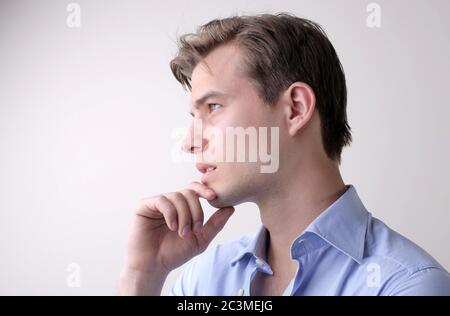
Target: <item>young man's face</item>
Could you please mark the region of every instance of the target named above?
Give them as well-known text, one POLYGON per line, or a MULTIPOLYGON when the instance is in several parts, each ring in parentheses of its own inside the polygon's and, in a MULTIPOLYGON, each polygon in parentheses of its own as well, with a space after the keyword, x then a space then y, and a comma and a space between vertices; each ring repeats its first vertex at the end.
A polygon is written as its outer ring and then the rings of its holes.
MULTIPOLYGON (((195 118, 195 124, 200 122, 203 130, 203 136, 195 131, 192 125, 184 145, 185 151, 192 147, 191 151, 196 157, 196 162, 203 162, 217 168, 203 176, 202 182, 216 191, 218 198, 210 203, 217 207, 233 205, 249 201, 255 201, 259 195, 267 189, 277 172, 267 173, 262 173, 259 149, 260 135, 258 127, 266 127, 267 139, 265 153, 270 154, 269 145, 275 141, 280 147, 278 134, 274 140, 270 127, 280 125, 283 113, 275 107, 267 105, 257 94, 255 87, 248 78, 240 74, 241 64, 241 49, 229 43, 218 47, 208 54, 205 60, 209 69, 204 64, 200 63, 195 67, 191 77, 192 93, 190 103, 190 109, 195 118), (245 143, 245 162, 237 162, 236 154, 231 160, 226 155, 225 148, 230 145, 226 132, 227 127, 241 127, 246 130, 249 126, 257 135, 257 143, 249 144, 248 137, 245 143), (249 146, 256 146, 257 160, 253 162, 249 161, 249 146), (197 101, 213 91, 220 93, 220 95, 210 97, 197 105, 197 101), (210 131, 214 129, 221 134, 205 133, 206 129, 210 131), (192 148, 193 143, 197 143, 196 147, 192 148)), ((278 168, 278 157, 270 157, 277 160, 276 170, 278 168)), ((240 150, 235 146, 231 148, 236 152, 240 150)), ((235 144, 239 142, 235 139, 235 144)))

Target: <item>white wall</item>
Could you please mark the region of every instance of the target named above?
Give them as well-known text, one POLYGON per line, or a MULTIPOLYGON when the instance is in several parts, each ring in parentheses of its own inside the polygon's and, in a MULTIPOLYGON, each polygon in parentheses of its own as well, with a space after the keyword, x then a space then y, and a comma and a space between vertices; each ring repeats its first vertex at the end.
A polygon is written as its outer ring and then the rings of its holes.
MULTIPOLYGON (((450 1, 376 1, 382 8, 381 28, 369 28, 366 24, 368 0, 322 1, 116 1, 81 0, 81 28, 69 28, 66 24, 68 1, 14 1, 0 1, 0 294, 114 295, 131 214, 139 198, 177 189, 200 177, 191 164, 172 162, 172 128, 189 123, 187 95, 172 77, 168 64, 176 50, 175 37, 212 19, 237 13, 290 12, 319 22, 327 31, 339 54, 347 76, 349 94, 348 113, 354 139, 353 145, 344 151, 342 170, 345 181, 355 185, 369 211, 426 249, 450 270, 449 188, 448 179, 450 175, 449 124, 450 45, 448 40, 450 1), (81 287, 68 287, 68 266, 74 262, 81 270, 81 287)), ((259 217, 255 205, 246 204, 238 208, 230 223, 214 242, 234 239, 259 227, 259 217)), ((165 294, 180 270, 170 275, 164 290, 165 294)))

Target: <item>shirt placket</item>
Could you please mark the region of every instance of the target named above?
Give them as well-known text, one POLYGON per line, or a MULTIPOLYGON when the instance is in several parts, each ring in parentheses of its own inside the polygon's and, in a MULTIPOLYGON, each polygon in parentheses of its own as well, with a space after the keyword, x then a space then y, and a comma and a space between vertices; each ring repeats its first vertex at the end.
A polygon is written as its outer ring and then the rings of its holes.
POLYGON ((236 295, 241 296, 250 296, 250 294, 251 284, 256 274, 260 271, 264 273, 273 274, 272 270, 271 269, 267 263, 263 260, 255 256, 250 260, 249 265, 250 273, 245 273, 250 277, 247 277, 242 288, 239 288, 236 295))

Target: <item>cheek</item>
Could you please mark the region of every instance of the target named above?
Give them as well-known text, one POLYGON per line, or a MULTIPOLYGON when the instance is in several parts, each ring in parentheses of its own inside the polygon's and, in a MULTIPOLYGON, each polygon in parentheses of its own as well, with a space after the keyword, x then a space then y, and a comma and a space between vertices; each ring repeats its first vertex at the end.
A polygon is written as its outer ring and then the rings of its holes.
MULTIPOLYGON (((233 142, 234 146, 229 148, 226 146, 231 146, 231 142, 226 143, 232 135, 240 131, 233 129, 236 128, 242 128, 246 130, 251 127, 255 128, 256 140, 256 151, 258 156, 257 148, 260 141, 260 132, 259 127, 265 127, 265 138, 270 144, 270 127, 273 126, 273 113, 271 113, 270 109, 264 108, 259 112, 252 108, 253 111, 243 108, 246 110, 240 112, 234 110, 236 107, 223 111, 211 119, 208 123, 208 131, 205 138, 206 138, 209 145, 206 154, 212 157, 218 162, 223 162, 232 163, 236 160, 236 156, 234 156, 234 160, 229 160, 227 156, 227 149, 235 154, 239 150, 236 137, 233 142), (227 127, 228 129, 228 137, 227 134, 227 127)), ((250 145, 247 138, 244 146, 246 160, 248 157, 248 151, 253 149, 248 147, 250 145)), ((235 165, 234 168, 241 170, 241 168, 249 169, 249 166, 245 166, 245 163, 239 163, 244 166, 235 165)), ((258 107, 262 107, 264 105, 258 105, 258 107)))
POLYGON ((222 113, 218 114, 213 123, 217 127, 225 129, 227 127, 241 127, 258 126, 261 121, 261 114, 253 109, 251 109, 246 105, 235 104, 223 110, 222 113))
POLYGON ((243 112, 239 114, 234 116, 233 118, 229 120, 229 124, 236 127, 241 127, 245 128, 250 127, 256 127, 263 126, 265 125, 265 121, 261 113, 251 113, 243 112))

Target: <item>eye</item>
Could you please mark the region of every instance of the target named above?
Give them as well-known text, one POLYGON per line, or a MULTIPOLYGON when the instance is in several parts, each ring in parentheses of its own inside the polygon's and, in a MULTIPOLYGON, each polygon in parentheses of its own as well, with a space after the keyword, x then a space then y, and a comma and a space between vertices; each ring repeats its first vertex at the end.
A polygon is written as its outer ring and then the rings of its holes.
POLYGON ((209 109, 212 111, 219 109, 221 106, 222 108, 222 105, 213 103, 209 104, 208 105, 209 109))

